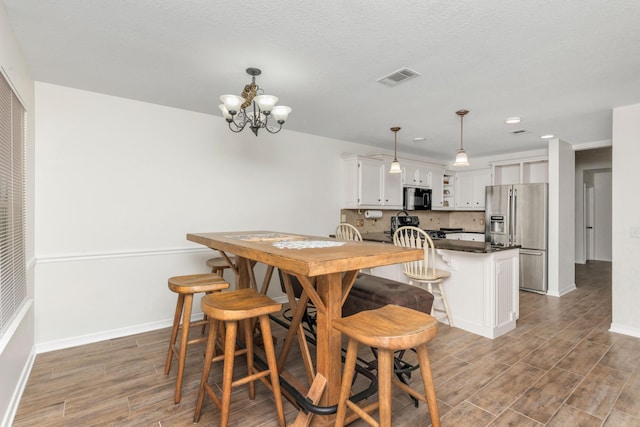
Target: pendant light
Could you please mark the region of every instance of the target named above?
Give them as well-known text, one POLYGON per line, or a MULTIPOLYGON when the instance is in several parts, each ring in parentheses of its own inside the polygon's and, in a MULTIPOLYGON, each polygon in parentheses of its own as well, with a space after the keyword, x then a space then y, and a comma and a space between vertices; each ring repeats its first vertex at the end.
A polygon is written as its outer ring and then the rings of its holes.
POLYGON ((468 157, 463 147, 463 119, 465 115, 469 113, 469 111, 463 109, 456 112, 457 115, 460 116, 461 121, 460 144, 460 148, 456 156, 453 166, 469 166, 468 157))
POLYGON ((402 171, 400 167, 400 165, 397 159, 397 132, 402 128, 398 127, 392 127, 390 130, 395 133, 394 134, 394 159, 392 163, 390 168, 389 173, 401 173, 402 171))

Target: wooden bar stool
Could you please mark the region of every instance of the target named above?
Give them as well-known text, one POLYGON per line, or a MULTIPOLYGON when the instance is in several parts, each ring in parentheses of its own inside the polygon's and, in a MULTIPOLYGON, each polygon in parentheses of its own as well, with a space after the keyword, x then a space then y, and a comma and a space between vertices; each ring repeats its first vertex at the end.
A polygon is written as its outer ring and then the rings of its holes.
POLYGON ((221 412, 221 426, 226 427, 229 422, 231 391, 233 387, 249 383, 249 396, 252 401, 255 397, 254 381, 259 379, 273 392, 280 426, 285 427, 285 420, 277 365, 271 332, 269 315, 281 310, 282 305, 250 288, 211 294, 204 297, 201 301, 203 311, 209 318, 210 324, 206 351, 199 392, 193 422, 199 422, 205 394, 209 396, 221 412), (259 320, 268 369, 261 371, 254 367, 253 329, 252 321, 255 317, 259 320), (222 398, 218 398, 208 380, 212 363, 223 360, 222 398), (246 353, 248 376, 233 381, 233 370, 235 357, 246 353), (224 355, 216 355, 216 343, 220 322, 225 322, 224 355), (239 323, 242 325, 246 348, 235 349, 239 323), (265 377, 270 376, 270 383, 265 377))
POLYGON ((208 320, 203 320, 195 322, 191 322, 191 316, 194 294, 204 292, 209 293, 218 291, 228 288, 229 284, 216 274, 197 274, 173 277, 168 280, 168 286, 170 290, 178 294, 178 299, 176 307, 164 374, 169 375, 174 353, 178 361, 178 369, 174 402, 179 403, 181 399, 181 392, 187 349, 188 345, 206 341, 206 336, 202 336, 189 340, 189 329, 194 326, 205 326, 208 320), (182 330, 181 335, 180 344, 176 345, 178 330, 182 330), (182 315, 182 323, 179 321, 182 315))
POLYGON ((440 421, 427 346, 437 333, 437 320, 430 315, 397 305, 387 305, 378 309, 362 311, 351 316, 333 321, 332 326, 349 337, 335 426, 342 427, 345 423, 347 406, 354 412, 349 419, 359 417, 372 426, 390 427, 392 415, 392 383, 415 398, 427 403, 433 427, 440 427, 440 421), (349 400, 358 350, 359 343, 378 349, 378 401, 362 408, 349 400), (420 394, 394 377, 393 358, 396 350, 416 348, 425 394, 420 394), (379 424, 369 414, 379 408, 379 424))
MULTIPOLYGON (((222 278, 225 269, 232 268, 224 257, 216 257, 208 259, 206 263, 209 268, 211 268, 211 272, 217 274, 222 278)), ((230 255, 229 260, 233 263, 235 263, 235 257, 231 256, 230 255)))

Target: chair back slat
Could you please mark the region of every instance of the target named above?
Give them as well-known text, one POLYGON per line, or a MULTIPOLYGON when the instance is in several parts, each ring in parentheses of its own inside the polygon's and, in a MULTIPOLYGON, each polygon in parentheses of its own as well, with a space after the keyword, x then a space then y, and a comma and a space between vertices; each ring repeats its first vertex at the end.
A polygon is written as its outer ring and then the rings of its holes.
POLYGON ((336 229, 335 235, 337 240, 350 241, 362 241, 362 237, 360 233, 357 228, 356 228, 350 224, 346 223, 341 223, 336 229))
POLYGON ((428 234, 423 230, 417 227, 411 226, 399 227, 395 232, 393 237, 394 245, 403 247, 424 249, 424 258, 417 261, 403 263, 404 273, 409 276, 424 276, 431 275, 435 276, 435 250, 433 242, 428 234))

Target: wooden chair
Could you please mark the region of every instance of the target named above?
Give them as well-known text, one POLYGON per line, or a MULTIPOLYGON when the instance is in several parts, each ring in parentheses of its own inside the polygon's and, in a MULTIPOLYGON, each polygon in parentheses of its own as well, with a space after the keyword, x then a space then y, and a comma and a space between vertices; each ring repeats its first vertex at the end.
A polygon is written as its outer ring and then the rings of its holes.
POLYGON ((249 396, 252 401, 255 397, 254 381, 260 379, 273 393, 280 426, 285 427, 285 420, 277 365, 271 331, 269 315, 281 310, 282 305, 250 288, 206 295, 201 301, 203 311, 209 318, 210 324, 201 382, 193 422, 199 422, 205 394, 209 396, 221 412, 221 426, 225 427, 229 424, 231 391, 232 387, 249 383, 249 396), (268 369, 259 372, 254 365, 253 330, 252 322, 256 317, 259 321, 268 369), (208 381, 212 363, 223 361, 222 397, 219 398, 208 381), (235 357, 246 353, 247 365, 247 376, 233 381, 233 370, 235 357), (225 325, 224 355, 216 355, 216 343, 221 321, 225 325), (236 341, 239 324, 241 324, 245 342, 245 348, 236 349, 236 341), (270 382, 265 378, 270 375, 270 382))
POLYGON ((347 419, 347 407, 354 411, 348 418, 349 423, 358 417, 373 426, 392 427, 392 384, 420 400, 428 404, 431 422, 434 427, 440 427, 440 420, 427 345, 437 334, 437 320, 430 315, 397 305, 387 305, 378 309, 362 311, 351 316, 333 321, 332 326, 349 337, 335 426, 342 427, 347 419), (378 401, 362 407, 349 400, 359 344, 370 346, 378 350, 378 401), (424 390, 424 394, 419 393, 394 377, 394 351, 411 348, 416 348, 424 390), (370 413, 379 409, 379 423, 374 420, 370 413))
POLYGON ((435 268, 435 251, 433 242, 428 234, 424 230, 411 226, 406 226, 396 230, 393 237, 395 246, 399 246, 424 249, 424 258, 421 260, 403 263, 403 272, 410 280, 410 285, 414 282, 427 284, 427 290, 434 295, 434 303, 432 307, 431 315, 437 318, 438 320, 447 318, 449 326, 454 326, 447 300, 443 287, 443 280, 451 275, 448 271, 440 270, 435 268), (438 289, 433 289, 435 284, 438 289))
POLYGON ((341 223, 336 229, 335 235, 337 240, 356 241, 362 241, 362 237, 358 229, 350 224, 346 223, 341 223))
POLYGON ((198 326, 205 326, 207 322, 206 320, 191 322, 191 315, 194 295, 198 293, 207 293, 216 292, 229 287, 229 284, 216 274, 197 274, 191 275, 173 277, 168 280, 168 286, 170 290, 178 294, 178 298, 173 323, 164 375, 169 375, 174 353, 178 361, 178 371, 176 381, 176 387, 174 401, 176 404, 180 402, 187 347, 192 344, 205 341, 207 336, 202 336, 189 340, 189 331, 191 327, 198 326), (181 331, 181 337, 179 345, 176 345, 177 336, 180 329, 181 331), (182 323, 179 321, 182 316, 182 323))

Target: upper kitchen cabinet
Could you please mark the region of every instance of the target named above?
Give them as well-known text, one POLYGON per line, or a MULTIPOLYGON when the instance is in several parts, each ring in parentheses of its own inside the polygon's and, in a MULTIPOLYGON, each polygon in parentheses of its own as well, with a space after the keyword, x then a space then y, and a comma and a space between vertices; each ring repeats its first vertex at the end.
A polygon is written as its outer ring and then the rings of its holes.
POLYGON ((383 207, 391 209, 402 209, 402 174, 389 174, 388 170, 390 166, 391 160, 387 161, 381 158, 377 158, 361 156, 348 156, 343 158, 342 165, 343 169, 342 203, 342 208, 362 208, 383 207))
POLYGON ((491 169, 483 169, 461 172, 457 172, 455 178, 455 210, 484 210, 485 206, 485 187, 491 185, 491 169))
POLYGON ((493 185, 523 184, 528 183, 548 183, 548 159, 545 157, 535 157, 537 158, 520 159, 498 162, 492 164, 493 174, 493 185))
POLYGON ((443 184, 445 171, 444 166, 436 165, 429 165, 431 177, 432 201, 432 209, 444 209, 444 186, 443 184))
POLYGON ((422 188, 431 188, 432 180, 432 175, 429 168, 425 163, 408 161, 404 160, 401 164, 402 168, 402 182, 403 186, 408 186, 422 188))
POLYGON ((444 166, 421 162, 402 160, 401 165, 403 170, 402 179, 403 186, 422 188, 430 188, 432 191, 432 209, 439 209, 443 208, 443 186, 444 166))

